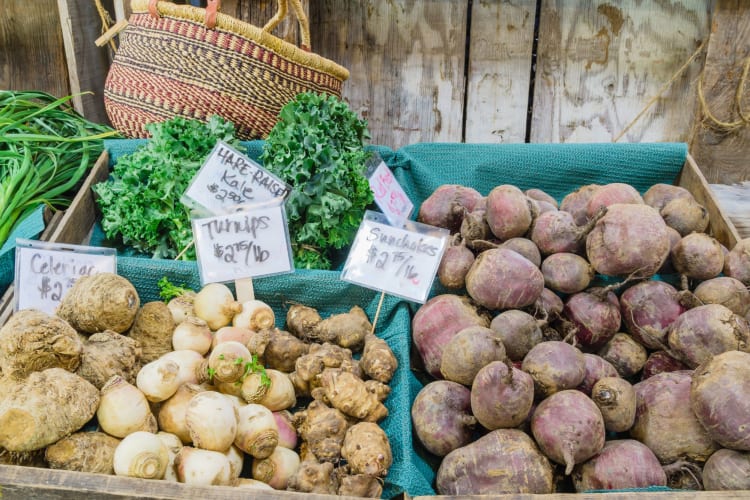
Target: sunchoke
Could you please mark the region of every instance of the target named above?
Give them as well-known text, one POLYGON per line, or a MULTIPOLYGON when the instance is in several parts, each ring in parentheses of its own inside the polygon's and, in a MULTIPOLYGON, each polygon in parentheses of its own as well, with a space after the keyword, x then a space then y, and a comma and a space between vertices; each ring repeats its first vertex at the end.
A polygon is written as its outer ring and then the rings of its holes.
POLYGON ((294 414, 294 423, 301 438, 306 444, 307 449, 319 462, 336 462, 340 459, 341 449, 349 424, 345 415, 337 409, 330 407, 318 400, 313 400, 307 408, 294 414))
POLYGON ((376 395, 368 391, 364 382, 359 378, 351 373, 336 368, 326 368, 320 376, 320 383, 326 399, 333 406, 347 415, 369 422, 377 422, 388 415, 388 410, 379 400, 376 395))
POLYGON ((367 376, 378 381, 386 384, 390 381, 398 366, 398 362, 393 352, 388 345, 386 341, 372 334, 368 334, 365 338, 364 350, 360 362, 362 369, 367 376))
POLYGON ((333 495, 337 495, 338 485, 335 474, 333 476, 334 468, 333 463, 329 462, 325 462, 319 463, 315 461, 308 460, 302 461, 295 475, 290 478, 287 485, 287 490, 309 493, 316 493, 333 495))
POLYGON ((295 370, 295 364, 297 359, 301 356, 308 353, 310 346, 290 333, 286 331, 278 329, 265 330, 269 335, 269 339, 265 347, 263 354, 266 367, 289 373, 295 370))
POLYGON ((346 434, 342 448, 342 456, 346 459, 352 474, 364 474, 384 477, 392 463, 392 454, 390 444, 387 436, 380 426, 371 422, 361 422, 349 428, 346 434))

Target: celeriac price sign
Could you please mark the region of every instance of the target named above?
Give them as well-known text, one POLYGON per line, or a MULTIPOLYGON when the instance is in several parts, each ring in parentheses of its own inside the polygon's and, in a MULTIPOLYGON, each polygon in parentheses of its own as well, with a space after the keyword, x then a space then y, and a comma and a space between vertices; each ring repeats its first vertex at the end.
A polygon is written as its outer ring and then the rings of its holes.
POLYGON ((427 225, 412 221, 407 221, 404 227, 390 226, 384 214, 372 211, 367 211, 356 236, 341 275, 342 280, 424 304, 428 296, 434 280, 438 266, 447 245, 449 234, 448 230, 427 225))
POLYGON ((22 239, 16 239, 14 295, 15 299, 15 310, 32 308, 53 314, 65 294, 80 277, 103 272, 116 273, 116 251, 110 248, 94 247, 80 245, 62 244, 22 239))

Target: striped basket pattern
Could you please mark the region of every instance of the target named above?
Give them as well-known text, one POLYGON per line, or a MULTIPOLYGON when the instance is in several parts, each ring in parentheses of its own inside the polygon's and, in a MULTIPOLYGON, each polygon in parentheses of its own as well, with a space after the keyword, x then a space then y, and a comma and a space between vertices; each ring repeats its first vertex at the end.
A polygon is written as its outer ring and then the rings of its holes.
MULTIPOLYGON (((206 10, 187 5, 177 5, 170 2, 157 2, 158 18, 148 12, 149 0, 133 0, 128 25, 120 35, 120 42, 104 85, 105 108, 112 125, 127 137, 147 137, 145 124, 163 121, 178 115, 203 121, 215 113, 234 123, 239 139, 265 138, 276 123, 280 109, 299 93, 309 91, 332 94, 340 97, 342 84, 350 75, 346 69, 325 58, 273 36, 267 27, 260 28, 219 13, 212 29, 205 26, 206 10)), ((286 11, 286 0, 279 0, 280 10, 286 11)), ((299 25, 303 30, 307 28, 306 20, 299 25)))

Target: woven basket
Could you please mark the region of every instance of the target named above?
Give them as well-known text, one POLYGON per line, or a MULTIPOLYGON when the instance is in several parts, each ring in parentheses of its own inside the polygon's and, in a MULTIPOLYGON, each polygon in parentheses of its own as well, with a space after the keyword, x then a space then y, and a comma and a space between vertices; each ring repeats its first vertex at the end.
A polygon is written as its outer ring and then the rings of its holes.
POLYGON ((262 29, 218 12, 219 0, 210 0, 206 9, 152 0, 133 0, 131 4, 132 14, 125 29, 120 35, 120 43, 104 84, 104 104, 112 125, 127 137, 140 138, 149 136, 143 126, 152 122, 160 122, 179 115, 204 121, 215 113, 234 123, 237 137, 244 139, 265 138, 277 121, 280 109, 302 92, 310 91, 340 96, 343 82, 349 77, 349 71, 335 63, 309 51, 309 24, 299 0, 278 0, 279 7, 275 16, 262 29), (287 2, 291 2, 300 26, 301 42, 298 47, 272 35, 270 31, 287 15, 287 2))

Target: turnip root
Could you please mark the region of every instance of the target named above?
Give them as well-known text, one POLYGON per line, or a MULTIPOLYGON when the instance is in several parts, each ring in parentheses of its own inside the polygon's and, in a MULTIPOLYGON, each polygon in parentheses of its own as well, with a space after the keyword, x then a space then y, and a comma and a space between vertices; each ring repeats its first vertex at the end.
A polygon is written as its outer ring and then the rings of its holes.
POLYGON ((585 375, 585 364, 583 353, 577 348, 561 341, 548 341, 535 345, 523 359, 522 370, 531 376, 534 382, 535 394, 540 398, 546 398, 558 392, 576 387, 582 382, 585 375))
POLYGON ((560 210, 568 212, 572 215, 576 224, 580 226, 585 224, 588 220, 588 206, 592 195, 602 186, 595 184, 583 185, 575 191, 567 194, 562 200, 559 207, 560 210))
POLYGON ((190 317, 194 317, 194 313, 193 304, 196 293, 192 290, 188 290, 173 298, 168 301, 167 305, 173 317, 174 324, 178 324, 190 317))
POLYGON ((324 462, 320 463, 310 460, 301 462, 296 474, 289 478, 287 485, 287 490, 308 493, 315 493, 333 495, 337 494, 338 484, 333 476, 334 466, 332 462, 324 462))
POLYGON ((128 435, 119 443, 114 452, 113 461, 113 468, 116 475, 146 479, 163 479, 169 464, 169 452, 167 447, 155 433, 143 431, 137 431, 128 435))
POLYGON ((629 378, 641 371, 646 362, 648 355, 647 350, 631 336, 625 333, 617 333, 597 352, 601 357, 613 365, 617 370, 620 376, 624 378, 629 378))
POLYGON ((45 458, 51 469, 56 469, 105 474, 114 474, 113 463, 114 451, 121 441, 103 432, 93 431, 95 432, 77 432, 66 437, 47 447, 45 451, 45 458))
POLYGON ((92 275, 80 277, 63 297, 56 311, 57 316, 67 321, 73 328, 82 333, 88 334, 100 332, 106 330, 113 330, 119 333, 124 333, 130 328, 140 307, 140 299, 134 286, 126 279, 118 275, 110 273, 98 273, 92 275))
POLYGON ((237 408, 237 427, 234 445, 239 449, 255 458, 263 459, 269 456, 278 445, 279 436, 277 424, 272 412, 262 405, 250 403, 237 408))
POLYGON ((693 308, 685 312, 673 322, 669 330, 668 339, 671 354, 691 368, 696 367, 713 356, 727 351, 734 350, 748 351, 750 347, 750 329, 746 320, 720 304, 709 304, 693 308))
POLYGON ((174 434, 178 436, 184 444, 192 443, 188 427, 186 421, 186 412, 188 404, 194 395, 204 390, 203 388, 195 384, 185 383, 179 387, 174 395, 161 404, 157 415, 158 421, 158 426, 160 430, 174 434))
POLYGON ((243 327, 255 331, 267 329, 273 327, 275 323, 275 316, 271 307, 263 301, 256 299, 242 303, 242 307, 240 311, 235 314, 232 319, 232 325, 238 327, 243 327))
POLYGON ((297 428, 300 437, 307 446, 307 450, 312 454, 317 461, 334 463, 340 459, 341 449, 349 424, 346 416, 337 409, 329 407, 321 401, 313 400, 306 409, 294 414, 294 423, 297 428))
POLYGON ((587 214, 589 218, 593 217, 602 207, 609 207, 615 204, 644 204, 644 200, 635 188, 628 184, 622 183, 611 183, 601 186, 592 194, 587 207, 587 214))
POLYGON ((441 374, 445 379, 471 386, 477 372, 486 365, 494 361, 502 361, 506 359, 506 353, 502 341, 496 333, 490 328, 481 326, 475 326, 463 329, 452 338, 444 348, 441 363, 441 374))
POLYGON ((750 490, 750 452, 744 452, 727 449, 720 449, 710 456, 704 465, 702 473, 703 485, 706 491, 719 490, 750 490))
POLYGON ((208 283, 199 290, 193 300, 194 315, 204 320, 212 331, 215 331, 222 327, 230 324, 234 316, 242 310, 242 305, 236 301, 230 289, 222 283, 208 283))
POLYGON ((198 384, 199 375, 203 376, 207 372, 203 366, 204 357, 195 351, 191 350, 177 350, 165 354, 160 358, 174 361, 180 368, 178 378, 181 384, 198 384))
POLYGON ((646 488, 652 486, 665 486, 667 482, 666 474, 654 453, 646 446, 638 441, 630 439, 620 439, 605 442, 603 449, 599 454, 580 465, 576 466, 572 476, 575 490, 580 493, 592 490, 613 490, 637 488, 646 488))
POLYGON ((91 384, 81 377, 61 368, 50 368, 39 372, 33 372, 23 379, 17 381, 5 376, 0 381, 0 447, 12 452, 28 452, 41 449, 78 430, 95 415, 100 400, 99 391, 91 384))
POLYGON ((683 370, 688 370, 687 366, 667 353, 666 351, 661 350, 652 352, 648 357, 646 362, 643 367, 641 373, 641 380, 644 380, 659 373, 683 370))
POLYGON ((178 482, 176 467, 175 467, 174 462, 177 455, 183 446, 182 440, 176 435, 162 431, 160 431, 155 435, 164 443, 168 450, 169 460, 166 471, 165 470, 164 480, 174 482, 178 482))
POLYGON ((620 298, 622 320, 626 330, 638 341, 649 349, 659 349, 663 347, 666 341, 667 329, 686 309, 682 302, 680 293, 671 285, 665 282, 656 280, 647 280, 636 284, 623 292, 620 298))
POLYGON ((556 199, 544 191, 540 189, 536 188, 531 188, 523 192, 528 197, 534 200, 541 201, 551 204, 554 208, 558 209, 558 203, 556 199))
POLYGON ((113 375, 120 375, 131 384, 135 383, 136 375, 141 368, 141 347, 137 340, 110 330, 102 332, 93 334, 83 341, 83 348, 81 356, 81 362, 76 373, 90 382, 100 390, 113 375))
POLYGON ((363 381, 358 377, 348 372, 335 368, 326 368, 320 376, 320 382, 323 393, 327 402, 347 415, 369 422, 376 422, 388 416, 388 411, 375 395, 368 391, 363 381))
POLYGON ((670 253, 671 261, 677 272, 690 278, 701 280, 711 279, 719 275, 722 271, 724 263, 724 257, 721 245, 716 239, 704 233, 690 233, 683 237, 670 253))
POLYGON ((619 374, 615 367, 608 361, 598 355, 590 353, 583 353, 585 368, 585 374, 583 380, 576 388, 588 396, 591 396, 591 392, 596 382, 605 377, 617 377, 619 374))
POLYGON ((392 453, 388 437, 378 424, 370 422, 361 422, 352 426, 347 430, 341 450, 342 457, 347 460, 349 470, 355 474, 364 474, 385 477, 392 463, 392 453))
POLYGON ((386 384, 391 380, 398 367, 398 360, 386 341, 373 334, 368 334, 365 338, 364 350, 360 360, 360 365, 364 373, 370 378, 386 384))
POLYGON ((694 232, 701 233, 707 229, 709 222, 709 216, 708 211, 691 196, 687 198, 676 198, 666 203, 660 211, 660 214, 668 226, 676 230, 683 236, 687 235, 694 232))
POLYGON ((488 430, 494 430, 500 428, 510 428, 519 426, 529 417, 534 400, 534 381, 530 375, 523 371, 501 361, 493 361, 478 371, 471 387, 471 411, 479 423, 488 430))
POLYGON ((181 383, 179 376, 180 367, 177 363, 167 358, 160 358, 143 366, 136 377, 135 385, 146 397, 151 402, 161 402, 171 397, 177 390, 181 383))
MULTIPOLYGON (((252 361, 252 355, 244 345, 236 341, 227 341, 219 344, 212 350, 205 364, 205 373, 209 380, 215 380, 219 382, 225 382, 229 383, 237 381, 245 374, 246 370, 245 363, 252 361)), ((200 382, 204 381, 199 379, 200 382)))
POLYGON ((649 277, 659 270, 669 255, 670 242, 664 221, 656 210, 644 204, 618 204, 608 206, 607 212, 596 224, 586 238, 586 253, 589 261, 598 273, 611 276, 649 277))
POLYGON ((231 485, 232 479, 232 472, 229 459, 224 453, 208 450, 204 450, 188 446, 184 446, 177 455, 174 462, 179 482, 194 485, 231 485))
POLYGON ((718 447, 702 426, 691 408, 690 399, 690 388, 692 371, 676 371, 657 374, 634 385, 637 399, 636 415, 634 424, 630 431, 630 435, 650 448, 662 464, 670 464, 680 460, 688 460, 696 462, 704 462, 718 447))
POLYGON ((465 279, 468 272, 475 259, 474 253, 466 246, 466 242, 462 240, 458 243, 454 237, 450 246, 446 248, 437 270, 437 277, 441 284, 447 288, 452 289, 461 289, 465 287, 465 279))
POLYGON ((536 266, 539 267, 542 261, 540 251, 534 242, 528 238, 517 237, 506 240, 500 246, 500 247, 509 249, 515 251, 526 258, 536 266))
POLYGON ((226 452, 234 442, 237 432, 237 424, 238 418, 236 409, 231 401, 221 393, 214 391, 201 391, 192 397, 186 408, 185 419, 191 441, 195 447, 207 450, 226 452))
POLYGON ((261 372, 255 372, 247 374, 241 384, 241 397, 249 403, 255 403, 264 405, 272 411, 278 411, 290 408, 296 404, 296 399, 295 390, 293 385, 287 374, 273 369, 268 368, 261 372))
POLYGON ((564 326, 571 331, 565 331, 566 336, 574 334, 577 341, 583 348, 598 349, 609 341, 619 329, 621 324, 621 317, 619 301, 613 292, 606 292, 603 298, 597 289, 589 289, 569 296, 565 302, 562 316, 569 323, 564 326))
MULTIPOLYGON (((224 454, 226 455, 230 462, 231 479, 230 484, 235 485, 238 481, 244 467, 244 460, 245 456, 244 452, 235 446, 233 444, 224 454)), ((177 452, 179 452, 178 448, 177 452)))
POLYGON ((122 438, 137 431, 157 432, 157 421, 151 410, 146 396, 135 386, 129 383, 118 375, 114 375, 101 389, 101 397, 96 413, 97 418, 100 428, 105 432, 117 438, 122 438))
POLYGON ((687 189, 677 185, 662 183, 658 183, 653 185, 643 193, 643 202, 659 211, 668 203, 674 199, 681 198, 693 198, 693 195, 687 189))
POLYGON ((140 343, 141 351, 141 359, 143 363, 148 363, 157 359, 167 353, 173 351, 172 338, 175 327, 172 315, 165 303, 158 301, 154 301, 145 304, 140 308, 128 333, 130 337, 140 343))
POLYGON ((595 274, 594 270, 588 262, 582 256, 572 253, 561 252, 550 255, 544 259, 541 268, 546 287, 555 291, 567 294, 571 294, 583 291, 588 287, 595 274))
POLYGON ((737 242, 733 248, 725 255, 725 263, 723 271, 724 275, 737 279, 747 286, 750 286, 750 238, 746 238, 737 242))
POLYGON ((533 222, 530 233, 530 237, 544 256, 562 252, 573 253, 579 253, 583 251, 586 236, 594 226, 595 222, 602 216, 604 212, 598 213, 589 221, 582 225, 578 225, 573 215, 569 212, 560 210, 561 211, 546 212, 539 215, 533 222))
POLYGON ((263 352, 263 359, 266 367, 278 370, 287 373, 294 371, 296 360, 303 355, 308 353, 310 346, 287 331, 276 329, 270 330, 269 340, 263 352))
POLYGON ((575 465, 584 462, 601 451, 605 441, 605 428, 601 412, 594 402, 584 394, 576 390, 564 390, 553 394, 540 402, 531 418, 531 427, 534 438, 545 455, 555 462, 565 465, 565 474, 570 475, 575 465))
POLYGON ((17 311, 0 330, 0 369, 3 375, 18 378, 24 378, 30 373, 56 367, 74 372, 80 363, 83 346, 76 331, 64 320, 35 309, 17 311))
POLYGON ((488 249, 479 255, 466 276, 466 290, 470 297, 480 305, 492 310, 520 308, 533 304, 538 298, 544 287, 544 278, 539 268, 515 251, 504 248, 488 249))
POLYGON ((206 322, 201 319, 194 316, 189 316, 181 322, 177 324, 173 330, 172 337, 172 346, 174 350, 190 349, 195 351, 204 356, 211 348, 214 341, 214 337, 206 322))
POLYGON ((467 387, 452 381, 438 380, 429 383, 422 388, 417 395, 411 409, 411 414, 417 438, 429 452, 441 457, 456 449, 469 444, 473 438, 472 430, 476 424, 476 420, 471 414, 470 391, 467 387))
MULTIPOLYGON (((248 344, 257 332, 245 327, 228 326, 224 326, 213 332, 212 336, 211 349, 215 348, 219 344, 228 341, 237 341, 244 345, 248 344)), ((192 317, 199 321, 204 323, 206 322, 196 317, 192 317)))
POLYGON ((468 297, 450 294, 441 294, 430 299, 417 310, 412 321, 412 335, 414 343, 427 372, 435 378, 441 378, 440 367, 444 347, 456 333, 469 326, 489 326, 490 321, 486 314, 482 313, 468 297))
POLYGON ((532 215, 527 198, 521 190, 515 186, 506 184, 494 187, 487 196, 486 220, 493 234, 501 240, 507 240, 511 238, 523 236, 528 230, 532 221, 532 215))
POLYGON ((452 232, 458 232, 465 213, 472 212, 483 197, 479 192, 471 188, 453 184, 446 184, 437 187, 429 197, 423 201, 418 211, 417 220, 426 224, 448 229, 452 232))
POLYGON ((698 300, 705 304, 722 304, 736 314, 745 317, 750 311, 750 290, 741 282, 734 278, 726 276, 721 276, 701 282, 694 290, 693 293, 698 300))
POLYGON ((466 446, 457 449, 447 455, 441 463, 436 475, 436 488, 439 495, 493 495, 519 493, 548 494, 554 491, 553 469, 547 457, 543 455, 532 439, 522 431, 514 429, 499 429, 489 433, 466 446))
POLYGON ((629 430, 634 423, 636 410, 636 394, 632 385, 625 379, 618 377, 603 377, 592 387, 591 398, 600 410, 603 418, 605 429, 611 432, 623 432, 629 430))
POLYGON ((750 451, 750 389, 750 353, 736 351, 729 351, 715 356, 695 369, 692 376, 691 395, 692 408, 698 420, 711 438, 726 448, 743 451, 750 451))
POLYGON ((300 466, 300 457, 296 452, 287 448, 277 446, 269 456, 262 459, 254 458, 251 469, 253 478, 264 482, 268 484, 273 488, 279 490, 285 490, 291 477, 295 476, 300 466))

